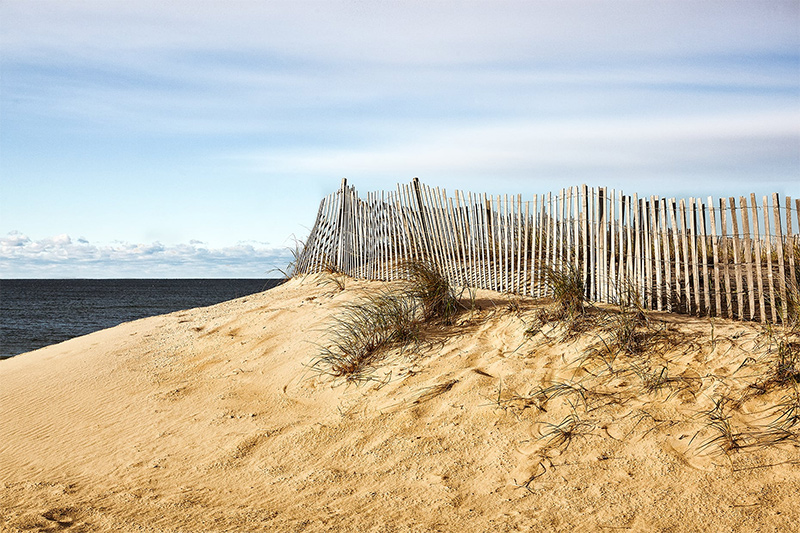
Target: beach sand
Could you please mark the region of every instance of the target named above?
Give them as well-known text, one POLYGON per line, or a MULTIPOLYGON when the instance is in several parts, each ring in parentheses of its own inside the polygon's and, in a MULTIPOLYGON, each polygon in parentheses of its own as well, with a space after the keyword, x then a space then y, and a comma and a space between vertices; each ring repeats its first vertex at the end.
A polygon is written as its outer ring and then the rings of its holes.
POLYGON ((455 531, 797 531, 800 520, 800 449, 796 439, 775 437, 782 403, 792 395, 790 384, 743 396, 772 366, 776 348, 760 325, 659 314, 677 341, 658 356, 673 379, 648 390, 637 372, 603 373, 602 362, 578 364, 582 353, 600 337, 591 330, 568 342, 525 335, 538 303, 479 290, 475 307, 457 326, 431 333, 423 344, 392 358, 361 385, 337 381, 308 368, 326 341, 326 329, 345 303, 384 284, 348 280, 344 291, 313 276, 292 280, 277 288, 214 306, 138 320, 0 362, 0 531, 455 531), (729 423, 737 449, 729 449, 713 425, 714 413, 729 423), (536 390, 567 383, 573 389, 543 395, 536 390))

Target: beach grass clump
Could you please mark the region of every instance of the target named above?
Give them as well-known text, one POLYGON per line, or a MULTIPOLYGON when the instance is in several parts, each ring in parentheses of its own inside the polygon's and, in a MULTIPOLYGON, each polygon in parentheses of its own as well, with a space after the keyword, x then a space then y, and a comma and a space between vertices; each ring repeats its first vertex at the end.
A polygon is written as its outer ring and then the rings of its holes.
POLYGON ((571 442, 577 438, 586 436, 591 433, 595 426, 593 423, 581 419, 577 412, 573 409, 562 421, 556 424, 550 423, 545 423, 545 429, 541 434, 541 439, 546 440, 547 448, 557 448, 564 449, 568 447, 571 442))
POLYGON ((561 328, 560 340, 567 340, 574 339, 579 335, 593 329, 596 319, 585 293, 585 285, 582 270, 578 264, 566 264, 559 268, 544 267, 541 283, 545 291, 552 299, 552 304, 538 310, 531 325, 525 332, 527 336, 531 337, 542 331, 546 325, 552 325, 554 329, 561 328))
POLYGON ((357 382, 368 381, 390 351, 396 349, 403 350, 420 342, 423 338, 424 330, 430 326, 451 325, 459 312, 464 309, 446 277, 430 263, 420 262, 406 262, 399 267, 403 282, 381 291, 367 294, 357 301, 345 305, 328 329, 329 342, 311 366, 317 370, 332 377, 357 382))
POLYGON ((420 318, 421 310, 417 301, 404 295, 389 291, 383 291, 367 295, 359 301, 348 304, 338 313, 329 329, 329 344, 324 348, 312 367, 335 378, 343 378, 347 381, 368 381, 373 370, 391 348, 405 346, 420 339, 420 318))
POLYGON ((425 261, 406 261, 399 265, 400 276, 405 280, 404 290, 409 298, 417 300, 420 304, 422 312, 422 319, 427 322, 437 322, 447 325, 451 324, 456 316, 463 308, 458 299, 454 288, 442 271, 432 263, 425 261))
POLYGON ((555 305, 551 312, 550 320, 571 320, 583 314, 586 309, 587 299, 585 293, 585 286, 582 272, 578 265, 568 264, 560 268, 545 267, 544 272, 544 282, 547 289, 551 292, 555 305))

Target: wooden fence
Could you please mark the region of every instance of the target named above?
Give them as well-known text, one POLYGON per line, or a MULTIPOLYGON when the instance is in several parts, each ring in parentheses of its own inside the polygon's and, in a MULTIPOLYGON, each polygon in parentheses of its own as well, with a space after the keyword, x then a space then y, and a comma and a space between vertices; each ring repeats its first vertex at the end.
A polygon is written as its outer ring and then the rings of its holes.
POLYGON ((543 282, 546 269, 579 268, 583 275, 587 297, 592 301, 614 303, 622 290, 633 290, 646 309, 776 323, 785 321, 796 305, 800 255, 800 241, 793 228, 800 228, 800 201, 774 194, 758 201, 755 195, 714 199, 683 199, 631 196, 604 188, 572 187, 523 201, 522 196, 495 196, 460 192, 448 197, 444 190, 423 185, 415 178, 410 185, 399 184, 396 191, 369 193, 363 199, 343 180, 341 189, 322 200, 315 224, 295 267, 300 274, 332 269, 353 277, 376 280, 393 280, 399 277, 398 265, 407 260, 425 260, 435 263, 454 284, 538 297, 548 296, 549 287, 543 282))

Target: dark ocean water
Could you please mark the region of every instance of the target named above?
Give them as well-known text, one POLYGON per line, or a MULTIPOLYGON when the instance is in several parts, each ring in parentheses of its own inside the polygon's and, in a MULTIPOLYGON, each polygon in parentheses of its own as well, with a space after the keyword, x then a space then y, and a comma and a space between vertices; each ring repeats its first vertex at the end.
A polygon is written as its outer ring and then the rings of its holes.
POLYGON ((12 356, 137 319, 197 307, 210 305, 262 291, 277 286, 282 280, 266 279, 145 279, 81 280, 0 280, 0 357, 12 356))

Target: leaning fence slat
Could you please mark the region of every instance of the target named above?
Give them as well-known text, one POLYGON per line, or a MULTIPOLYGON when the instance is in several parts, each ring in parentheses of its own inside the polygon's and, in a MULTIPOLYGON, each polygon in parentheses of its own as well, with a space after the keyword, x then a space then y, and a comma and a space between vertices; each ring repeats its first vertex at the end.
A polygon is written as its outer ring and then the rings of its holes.
POLYGON ((675 297, 679 312, 683 307, 682 302, 683 298, 682 295, 683 291, 680 279, 681 275, 680 240, 679 242, 677 223, 677 216, 676 212, 677 208, 675 197, 669 200, 669 209, 673 246, 673 250, 675 274, 675 297))
POLYGON ((484 227, 485 235, 485 240, 487 248, 487 289, 496 290, 496 276, 495 272, 496 256, 493 238, 493 232, 494 222, 493 220, 492 199, 484 194, 483 197, 484 219, 485 223, 484 227))
POLYGON ((444 242, 449 275, 448 279, 454 284, 459 277, 459 267, 457 259, 457 246, 456 242, 457 236, 457 232, 454 226, 448 210, 448 204, 445 190, 436 188, 436 202, 439 209, 440 230, 442 234, 443 243, 444 242))
POLYGON ((598 236, 597 219, 597 196, 596 187, 589 188, 589 210, 587 213, 588 222, 587 226, 589 232, 588 236, 589 244, 589 262, 591 266, 589 273, 590 279, 589 288, 590 299, 597 300, 597 277, 598 267, 597 240, 598 236))
POLYGON ((719 252, 718 242, 716 229, 717 227, 715 213, 716 212, 713 200, 710 195, 708 199, 713 256, 714 274, 714 287, 715 303, 714 316, 724 316, 722 309, 722 299, 721 295, 722 291, 719 252))
POLYGON ((756 316, 755 301, 755 291, 753 282, 752 245, 751 229, 746 199, 743 195, 740 198, 740 210, 742 218, 743 253, 745 265, 745 269, 747 278, 749 313, 750 320, 755 320, 756 316))
POLYGON ((427 207, 427 226, 433 248, 434 248, 440 270, 448 277, 448 267, 446 259, 445 247, 440 237, 439 227, 438 212, 435 200, 434 192, 432 188, 428 186, 423 186, 422 190, 425 203, 427 207))
POLYGON ((756 274, 758 290, 759 306, 761 322, 764 323, 767 321, 766 308, 766 300, 767 296, 763 286, 762 261, 761 239, 759 229, 759 217, 757 201, 754 193, 751 193, 750 198, 751 202, 752 226, 754 234, 756 274))
POLYGON ((670 257, 669 236, 667 221, 667 201, 665 197, 660 200, 660 210, 659 208, 661 227, 660 233, 662 244, 663 256, 663 262, 662 266, 664 273, 664 279, 666 311, 673 311, 672 300, 672 282, 671 275, 672 273, 670 257))
POLYGON ((467 286, 474 287, 478 285, 476 273, 476 267, 475 246, 474 237, 475 233, 474 217, 471 208, 472 195, 470 192, 466 197, 462 191, 460 194, 460 200, 463 205, 463 212, 465 232, 465 236, 467 247, 466 251, 468 258, 468 265, 467 286))
POLYGON ((655 283, 655 308, 660 311, 663 310, 662 299, 662 284, 661 265, 660 244, 658 232, 658 221, 657 208, 659 204, 657 196, 651 195, 649 205, 649 238, 648 249, 652 254, 652 268, 653 274, 651 278, 655 283))
POLYGON ((692 291, 694 294, 694 310, 696 314, 700 314, 700 277, 697 266, 698 262, 697 257, 697 203, 694 198, 689 198, 689 248, 691 252, 692 262, 692 291))
POLYGON ((526 265, 527 244, 526 240, 527 236, 527 220, 526 216, 527 202, 523 201, 523 197, 520 193, 517 197, 517 208, 518 215, 517 219, 518 243, 518 281, 517 279, 518 294, 525 295, 526 285, 525 281, 526 275, 525 269, 526 265))
POLYGON ((545 262, 546 258, 545 253, 546 236, 545 215, 545 195, 535 196, 535 201, 538 202, 536 219, 537 221, 536 238, 537 246, 536 282, 536 293, 539 298, 545 295, 545 286, 544 282, 545 262))
POLYGON ((523 266, 522 295, 531 296, 530 289, 530 272, 529 255, 530 233, 530 202, 526 200, 525 204, 524 227, 524 238, 523 266))
POLYGON ((681 234, 682 248, 684 271, 683 275, 684 283, 684 289, 686 304, 686 310, 687 314, 692 314, 692 298, 691 291, 690 268, 690 260, 688 244, 689 239, 686 212, 686 203, 684 199, 681 199, 679 204, 680 210, 681 234))
POLYGON ((514 207, 509 205, 507 194, 503 196, 503 204, 501 228, 502 232, 502 236, 503 268, 502 267, 503 292, 510 291, 510 250, 510 208, 514 207))
POLYGON ((591 257, 589 253, 589 189, 584 183, 581 187, 581 200, 580 204, 581 208, 580 220, 581 228, 581 247, 583 258, 583 279, 584 289, 587 295, 589 294, 589 271, 591 268, 591 257))
POLYGON ((744 308, 744 293, 742 267, 742 260, 740 252, 740 237, 737 212, 736 207, 735 198, 729 196, 729 205, 731 216, 732 225, 733 253, 734 268, 736 280, 737 300, 737 312, 735 316, 740 319, 745 317, 744 308))
POLYGON ((573 192, 572 201, 572 214, 571 214, 573 230, 573 238, 572 242, 573 252, 573 267, 580 270, 581 258, 580 223, 579 217, 580 205, 580 194, 577 186, 572 188, 573 192))
POLYGON ((653 302, 654 297, 653 284, 653 264, 652 266, 653 255, 651 247, 651 234, 652 228, 651 221, 652 207, 650 202, 646 197, 642 199, 642 220, 644 251, 644 257, 645 265, 644 269, 645 281, 645 300, 647 309, 654 309, 653 302))
POLYGON ((608 219, 607 200, 607 187, 602 187, 597 190, 598 195, 597 200, 598 211, 597 212, 597 225, 598 229, 597 244, 598 253, 597 257, 598 273, 598 285, 597 300, 603 302, 608 302, 607 293, 608 270, 607 253, 608 244, 606 227, 608 219))
MULTIPOLYGON (((631 281, 630 268, 630 262, 628 256, 630 248, 630 238, 631 234, 630 225, 630 215, 628 203, 628 197, 620 190, 618 194, 619 206, 619 255, 618 278, 618 287, 620 291, 624 291, 628 289, 631 281)), ((622 298, 623 292, 617 294, 618 299, 622 298)))
POLYGON ((701 246, 700 249, 702 268, 701 278, 703 289, 703 306, 702 311, 707 316, 711 316, 711 309, 709 287, 708 254, 708 243, 706 225, 706 206, 698 197, 697 201, 699 204, 699 229, 701 246))
POLYGON ((764 240, 766 257, 766 264, 767 276, 770 299, 770 303, 772 323, 777 323, 777 319, 775 293, 775 284, 773 278, 771 240, 772 236, 770 230, 768 201, 767 196, 763 196, 762 204, 763 208, 764 228, 765 236, 764 240))
POLYGON ((724 198, 719 198, 719 204, 721 223, 721 254, 724 290, 725 290, 725 303, 726 317, 732 318, 734 310, 732 295, 732 283, 729 264, 729 245, 730 241, 727 237, 727 211, 724 198))
POLYGON ((460 204, 460 196, 458 191, 455 191, 454 198, 449 198, 449 212, 455 226, 457 232, 458 238, 456 243, 457 247, 457 255, 461 281, 460 284, 463 288, 469 285, 469 274, 470 268, 467 242, 466 237, 467 230, 466 225, 466 219, 460 204))
POLYGON ((449 280, 454 283, 458 276, 458 268, 455 255, 455 238, 456 234, 451 222, 447 209, 446 191, 437 187, 435 190, 435 194, 439 223, 439 229, 445 250, 445 255, 449 280))
POLYGON ((788 316, 787 311, 787 294, 786 273, 783 242, 783 235, 780 212, 780 202, 778 193, 773 193, 772 197, 774 220, 777 258, 779 279, 780 301, 781 321, 785 324, 788 316))
POLYGON ((786 255, 788 256, 789 274, 789 280, 791 284, 787 289, 787 293, 791 290, 797 290, 795 263, 794 242, 794 238, 792 226, 792 219, 791 215, 792 211, 791 204, 791 198, 787 196, 785 200, 786 226, 786 236, 785 241, 786 255))

